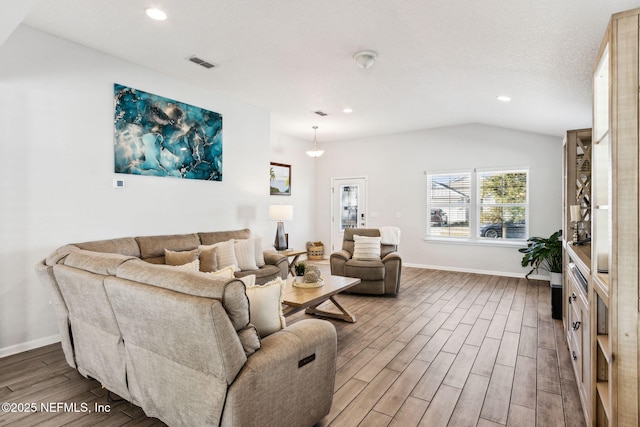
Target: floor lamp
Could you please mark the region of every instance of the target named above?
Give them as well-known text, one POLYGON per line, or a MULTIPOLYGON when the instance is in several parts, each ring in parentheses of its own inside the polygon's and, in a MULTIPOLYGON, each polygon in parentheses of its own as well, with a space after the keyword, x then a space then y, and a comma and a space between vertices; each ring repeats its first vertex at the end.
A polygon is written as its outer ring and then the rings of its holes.
POLYGON ((277 226, 277 230, 274 245, 276 249, 280 251, 288 249, 288 244, 284 229, 284 225, 283 221, 288 221, 292 220, 293 216, 293 205, 270 205, 269 211, 270 219, 273 220, 278 221, 277 226))

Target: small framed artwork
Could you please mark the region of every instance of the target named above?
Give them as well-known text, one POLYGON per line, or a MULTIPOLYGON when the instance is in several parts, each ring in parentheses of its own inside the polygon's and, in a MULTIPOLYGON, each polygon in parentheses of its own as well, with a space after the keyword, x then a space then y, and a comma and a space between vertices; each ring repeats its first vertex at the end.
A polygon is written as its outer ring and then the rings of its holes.
POLYGON ((291 165, 271 162, 270 165, 270 195, 291 195, 291 165))

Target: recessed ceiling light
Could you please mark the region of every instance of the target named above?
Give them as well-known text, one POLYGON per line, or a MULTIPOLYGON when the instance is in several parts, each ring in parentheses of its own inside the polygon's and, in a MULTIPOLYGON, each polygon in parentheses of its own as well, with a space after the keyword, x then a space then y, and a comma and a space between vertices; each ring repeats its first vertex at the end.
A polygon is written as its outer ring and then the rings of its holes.
POLYGON ((342 110, 344 111, 342 112, 349 114, 347 113, 352 113, 353 111, 354 110, 350 108, 346 108, 342 110))
POLYGON ((162 21, 167 19, 167 14, 163 11, 159 9, 155 8, 149 8, 145 9, 145 14, 152 19, 162 21))
POLYGON ((511 101, 511 97, 505 95, 501 95, 497 97, 497 100, 503 102, 509 102, 511 101))

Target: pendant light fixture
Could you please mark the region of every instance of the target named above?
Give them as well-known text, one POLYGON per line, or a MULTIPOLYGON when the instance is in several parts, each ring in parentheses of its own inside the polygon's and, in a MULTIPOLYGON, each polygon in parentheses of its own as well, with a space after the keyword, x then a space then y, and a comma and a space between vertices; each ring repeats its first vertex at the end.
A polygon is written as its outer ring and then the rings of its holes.
POLYGON ((313 145, 311 150, 306 151, 306 154, 310 156, 311 157, 320 157, 324 152, 324 150, 320 150, 318 146, 317 139, 317 130, 318 126, 313 126, 314 132, 314 136, 313 145))

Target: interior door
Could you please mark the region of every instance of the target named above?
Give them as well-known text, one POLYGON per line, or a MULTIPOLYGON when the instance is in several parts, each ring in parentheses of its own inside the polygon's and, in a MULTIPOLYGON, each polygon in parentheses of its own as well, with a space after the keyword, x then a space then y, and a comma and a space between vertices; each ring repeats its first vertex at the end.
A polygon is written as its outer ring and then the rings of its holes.
POLYGON ((332 178, 332 251, 341 249, 345 228, 365 228, 367 225, 367 206, 366 202, 367 194, 367 177, 357 177, 353 178, 332 178))

